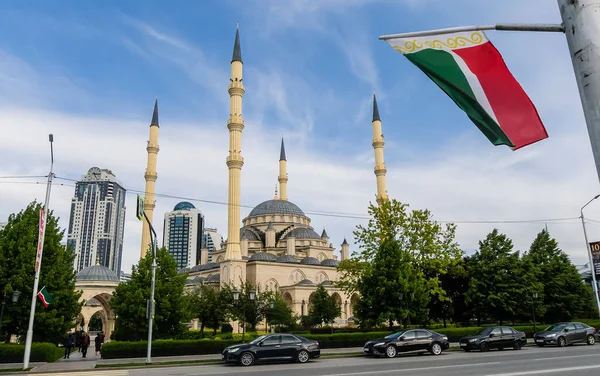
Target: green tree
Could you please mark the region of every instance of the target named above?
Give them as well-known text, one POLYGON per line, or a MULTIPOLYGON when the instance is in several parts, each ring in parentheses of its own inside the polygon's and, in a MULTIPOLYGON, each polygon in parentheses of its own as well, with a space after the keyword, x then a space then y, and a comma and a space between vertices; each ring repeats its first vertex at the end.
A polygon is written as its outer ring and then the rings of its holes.
POLYGON ((501 323, 508 320, 514 320, 522 311, 522 299, 531 289, 531 278, 528 278, 522 265, 519 253, 513 251, 512 240, 495 228, 485 239, 479 242, 479 249, 472 259, 469 287, 465 298, 479 321, 487 316, 501 323))
MULTIPOLYGON (((173 338, 180 334, 187 329, 185 322, 190 319, 189 298, 184 292, 184 288, 188 273, 177 273, 177 263, 164 247, 157 250, 156 255, 157 264, 155 284, 155 314, 153 324, 153 338, 173 338)), ((117 316, 114 338, 118 340, 143 340, 147 338, 148 330, 148 321, 146 315, 147 301, 150 297, 151 277, 152 253, 148 252, 144 258, 139 261, 138 265, 133 267, 131 281, 119 284, 116 288, 110 303, 117 316)))
POLYGON ((334 322, 337 317, 341 315, 341 306, 331 297, 323 286, 319 285, 315 291, 309 312, 312 322, 319 324, 330 324, 334 322))
MULTIPOLYGON (((567 321, 575 318, 588 316, 595 309, 593 301, 593 290, 582 281, 579 273, 567 255, 559 248, 558 243, 544 230, 537 235, 524 259, 528 260, 535 269, 536 273, 538 298, 536 308, 536 315, 548 323, 560 321, 567 321)), ((527 306, 531 307, 531 300, 527 306)))
POLYGON ((200 320, 200 326, 201 336, 204 337, 204 328, 212 328, 215 334, 217 330, 222 324, 226 322, 231 308, 231 296, 230 292, 226 287, 219 290, 207 285, 203 284, 190 295, 190 306, 191 316, 200 320))
POLYGON ((363 327, 373 327, 385 321, 392 327, 394 322, 403 322, 407 325, 411 320, 415 321, 423 320, 427 315, 426 305, 428 301, 428 294, 427 283, 424 279, 421 272, 411 263, 411 258, 408 252, 402 250, 396 240, 390 238, 385 240, 381 245, 373 260, 371 265, 358 280, 357 287, 360 297, 355 309, 355 315, 363 327))
POLYGON ((269 307, 266 313, 266 320, 269 325, 278 327, 285 326, 292 326, 295 322, 292 310, 288 305, 279 292, 275 292, 272 297, 272 301, 269 303, 269 307))
POLYGON ((465 293, 467 292, 469 283, 468 257, 465 257, 451 267, 446 274, 439 275, 442 289, 446 292, 447 299, 441 299, 437 296, 433 297, 428 304, 429 318, 432 320, 439 320, 443 322, 444 327, 447 327, 447 321, 458 322, 465 322, 469 320, 466 314, 467 310, 465 299, 465 293))
POLYGON ((228 285, 225 286, 227 290, 231 292, 231 296, 233 296, 233 291, 237 291, 239 295, 238 299, 228 298, 231 303, 231 314, 233 318, 250 326, 252 330, 255 330, 258 323, 265 319, 269 304, 272 299, 273 293, 270 291, 262 291, 259 285, 255 285, 249 282, 242 282, 239 287, 228 285))
MULTIPOLYGON (((5 229, 0 232, 0 295, 12 295, 13 290, 19 290, 22 294, 17 304, 7 303, 0 338, 7 340, 13 334, 25 337, 28 325, 35 270, 35 263, 38 239, 39 215, 42 205, 34 201, 19 213, 10 215, 5 229)), ((42 262, 40 272, 39 289, 45 286, 55 300, 46 309, 37 299, 33 337, 33 341, 59 343, 66 334, 69 329, 73 328, 82 305, 79 301, 82 292, 75 290, 76 274, 72 268, 74 255, 61 244, 65 232, 59 228, 58 220, 50 210, 47 215, 42 262)))

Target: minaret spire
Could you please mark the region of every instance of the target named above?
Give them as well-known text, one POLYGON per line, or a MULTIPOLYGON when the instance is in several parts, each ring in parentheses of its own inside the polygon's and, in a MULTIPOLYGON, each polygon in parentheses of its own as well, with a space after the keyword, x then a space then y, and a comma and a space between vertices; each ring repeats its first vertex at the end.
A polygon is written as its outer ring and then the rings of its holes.
POLYGON ((374 149, 375 159, 375 165, 374 172, 376 176, 377 186, 377 191, 376 200, 380 205, 383 200, 387 200, 389 199, 386 188, 386 172, 387 172, 384 161, 384 154, 383 150, 384 146, 384 141, 382 131, 382 126, 377 103, 375 94, 373 94, 373 118, 372 122, 373 136, 373 140, 372 145, 374 149))
POLYGON ((287 174, 287 162, 286 158, 284 141, 282 137, 281 144, 280 154, 279 167, 279 175, 278 180, 280 184, 280 200, 287 200, 287 183, 288 179, 287 174))
MULTIPOLYGON (((226 161, 229 171, 228 194, 228 232, 226 248, 225 260, 242 260, 240 244, 240 203, 241 181, 241 171, 244 161, 241 155, 242 135, 242 131, 244 127, 244 123, 242 115, 242 98, 245 92, 242 80, 243 63, 241 57, 241 51, 239 35, 239 29, 236 28, 233 56, 231 64, 231 74, 229 87, 228 91, 230 96, 230 115, 227 126, 229 131, 229 154, 226 161)), ((234 283, 239 283, 238 278, 231 275, 234 283)))
MULTIPOLYGON (((144 211, 149 221, 152 221, 155 204, 154 196, 155 190, 155 183, 157 179, 157 174, 156 170, 157 164, 157 155, 159 151, 158 138, 159 127, 158 106, 158 98, 156 98, 154 108, 153 114, 150 126, 150 134, 146 149, 148 154, 147 159, 147 165, 144 177, 146 182, 145 186, 144 211)), ((140 257, 143 258, 150 248, 150 231, 148 223, 145 219, 143 223, 141 248, 140 257)))

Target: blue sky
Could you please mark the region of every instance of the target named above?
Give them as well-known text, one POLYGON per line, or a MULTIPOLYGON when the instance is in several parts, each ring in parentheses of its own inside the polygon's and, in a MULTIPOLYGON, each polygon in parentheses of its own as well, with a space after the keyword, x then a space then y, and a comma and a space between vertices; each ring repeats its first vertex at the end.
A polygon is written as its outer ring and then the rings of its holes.
MULTIPOLYGON (((160 130, 157 192, 226 202, 226 173, 228 99, 227 88, 235 28, 239 21, 244 67, 244 116, 246 124, 242 152, 246 160, 242 176, 242 204, 252 206, 272 197, 276 181, 279 138, 284 135, 287 149, 290 199, 305 210, 350 213, 365 216, 367 203, 375 197, 370 103, 374 89, 377 93, 386 143, 389 194, 418 208, 429 208, 439 220, 463 221, 563 218, 577 217, 580 206, 597 193, 598 183, 564 35, 554 34, 487 32, 514 74, 535 103, 551 137, 515 153, 504 147, 493 147, 446 95, 378 36, 384 34, 466 25, 505 22, 561 23, 556 1, 521 1, 363 0, 280 0, 232 1, 116 1, 90 2, 60 1, 0 3, 0 126, 5 134, 0 140, 0 158, 13 163, 0 165, 0 176, 46 174, 48 165, 46 133, 56 134, 56 175, 76 179, 93 166, 111 169, 128 189, 142 189, 146 142, 154 97, 159 96, 160 130)), ((458 240, 467 251, 496 226, 513 238, 518 249, 526 249, 543 224, 459 224, 458 240)), ((42 185, 0 184, 0 221, 45 192, 42 185)), ((581 230, 576 220, 549 223, 549 228, 577 263, 586 262, 581 230)), ((312 216, 316 231, 325 226, 335 246, 351 236, 358 219, 312 216)), ((126 267, 137 261, 141 225, 135 221, 133 195, 129 198, 125 262, 126 267)), ((52 205, 66 228, 72 188, 67 184, 53 190, 52 205)), ((207 217, 208 224, 226 234, 226 207, 195 202, 207 217)), ((178 200, 163 198, 157 201, 156 219, 173 207, 178 200)), ((600 226, 590 222, 591 237, 600 236, 600 226)), ((590 207, 590 217, 600 219, 600 210, 590 207)))

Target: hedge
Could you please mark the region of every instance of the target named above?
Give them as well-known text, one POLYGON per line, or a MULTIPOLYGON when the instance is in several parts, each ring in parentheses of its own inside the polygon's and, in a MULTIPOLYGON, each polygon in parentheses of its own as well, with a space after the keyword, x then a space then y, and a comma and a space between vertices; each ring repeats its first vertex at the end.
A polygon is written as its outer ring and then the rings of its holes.
MULTIPOLYGON (((30 361, 33 362, 53 362, 59 359, 64 355, 64 348, 59 348, 55 345, 51 343, 33 343, 31 348, 30 361)), ((23 362, 25 346, 18 344, 0 344, 0 363, 21 363, 23 362)))

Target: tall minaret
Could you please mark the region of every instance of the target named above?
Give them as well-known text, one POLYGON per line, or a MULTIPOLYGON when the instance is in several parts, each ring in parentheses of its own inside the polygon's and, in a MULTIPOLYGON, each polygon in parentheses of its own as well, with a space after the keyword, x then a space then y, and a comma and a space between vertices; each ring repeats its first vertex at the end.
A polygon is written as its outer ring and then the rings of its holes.
POLYGON ((376 176, 377 186, 377 191, 376 200, 379 204, 384 200, 389 200, 386 187, 386 172, 387 172, 384 161, 384 151, 383 153, 384 143, 381 121, 378 109, 376 98, 374 93, 373 98, 373 117, 372 121, 373 137, 373 145, 375 156, 375 165, 374 172, 376 176))
POLYGON ((282 137, 281 144, 280 156, 279 165, 279 175, 278 179, 280 186, 280 200, 287 200, 287 183, 288 179, 287 174, 287 163, 283 138, 282 137))
POLYGON ((243 164, 243 159, 241 155, 241 139, 244 122, 242 116, 242 100, 245 90, 242 81, 242 69, 243 67, 239 35, 239 31, 236 27, 236 34, 231 65, 231 74, 230 83, 228 91, 230 96, 230 117, 227 124, 229 131, 229 155, 226 160, 229 171, 228 194, 228 231, 225 260, 242 260, 240 245, 240 211, 241 171, 243 164))
MULTIPOLYGON (((157 159, 157 155, 159 151, 158 138, 159 127, 158 112, 158 99, 156 99, 152 119, 150 126, 150 134, 146 149, 148 154, 146 170, 144 176, 146 181, 144 203, 144 211, 149 220, 152 221, 155 204, 154 196, 155 188, 155 183, 157 179, 156 165, 157 159)), ((144 218, 143 222, 141 252, 139 257, 144 258, 150 247, 150 231, 148 223, 144 218)))

